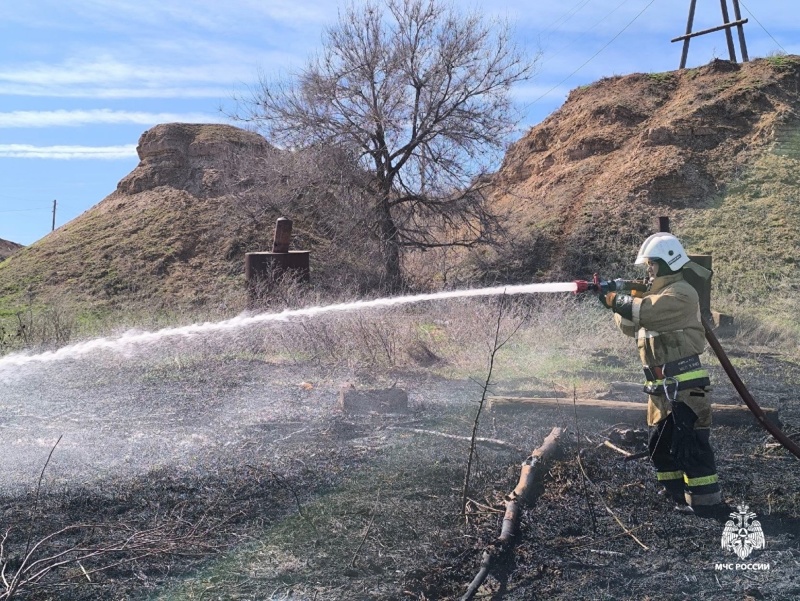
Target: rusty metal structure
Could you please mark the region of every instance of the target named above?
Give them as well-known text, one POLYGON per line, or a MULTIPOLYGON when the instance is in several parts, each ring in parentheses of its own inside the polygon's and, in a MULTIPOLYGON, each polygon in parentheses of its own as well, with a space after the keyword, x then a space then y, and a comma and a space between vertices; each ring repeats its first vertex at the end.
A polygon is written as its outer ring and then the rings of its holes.
POLYGON ((306 282, 310 281, 310 251, 302 250, 290 250, 293 221, 282 217, 277 220, 275 228, 272 251, 264 252, 251 252, 245 254, 245 276, 251 301, 255 300, 261 288, 275 282, 287 273, 301 281, 306 282))
POLYGON ((684 41, 679 69, 684 69, 687 61, 690 41, 692 38, 722 30, 725 32, 730 61, 737 62, 735 47, 731 30, 736 26, 743 62, 749 61, 745 39, 743 25, 747 23, 749 19, 742 19, 741 14, 739 0, 732 0, 735 20, 730 22, 728 9, 727 0, 720 0, 723 21, 722 25, 699 31, 692 32, 697 0, 690 0, 689 12, 685 34, 670 40, 673 42, 684 41))

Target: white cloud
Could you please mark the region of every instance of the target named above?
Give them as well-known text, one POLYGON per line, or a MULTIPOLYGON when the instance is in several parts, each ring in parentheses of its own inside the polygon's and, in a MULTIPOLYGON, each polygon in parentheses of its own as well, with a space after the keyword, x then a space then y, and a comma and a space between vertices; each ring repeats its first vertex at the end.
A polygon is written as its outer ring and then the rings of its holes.
POLYGON ((232 95, 233 88, 193 86, 185 87, 168 86, 160 87, 138 87, 134 88, 124 87, 94 87, 78 86, 74 87, 54 86, 5 85, 0 81, 0 95, 38 97, 63 98, 120 99, 185 99, 202 98, 229 99, 232 95))
POLYGON ((223 116, 200 113, 155 113, 128 111, 115 111, 108 109, 88 110, 19 111, 0 112, 0 128, 35 128, 59 126, 79 126, 95 124, 128 124, 151 125, 162 123, 180 122, 197 123, 213 123, 228 122, 223 116))
MULTIPOLYGON (((230 98, 234 86, 254 80, 257 74, 256 53, 250 52, 248 63, 238 51, 231 50, 227 57, 222 51, 211 61, 199 63, 195 60, 172 56, 166 53, 159 57, 139 57, 129 60, 112 56, 85 58, 73 58, 53 63, 42 62, 7 64, 0 68, 0 95, 101 98, 230 98)), ((262 54, 267 64, 288 65, 295 61, 282 51, 262 54)))
POLYGON ((162 65, 152 64, 135 64, 118 60, 111 56, 91 60, 71 59, 58 64, 46 63, 35 63, 21 65, 15 68, 0 70, 0 81, 4 82, 39 86, 92 85, 105 84, 112 85, 139 83, 146 85, 177 84, 184 82, 217 82, 221 73, 226 72, 230 75, 231 65, 165 65, 162 58, 162 65))
POLYGON ((235 27, 239 30, 258 27, 258 20, 271 19, 287 24, 316 24, 328 21, 335 14, 336 4, 327 0, 268 0, 232 0, 222 3, 216 0, 99 0, 37 0, 37 2, 0 3, 0 17, 5 21, 34 26, 73 28, 81 26, 87 29, 122 30, 149 28, 194 27, 212 30, 235 27))
POLYGON ((77 159, 95 159, 108 160, 127 159, 138 156, 135 144, 112 146, 101 146, 97 147, 70 145, 46 146, 36 146, 24 144, 0 144, 0 158, 52 159, 64 160, 77 159))

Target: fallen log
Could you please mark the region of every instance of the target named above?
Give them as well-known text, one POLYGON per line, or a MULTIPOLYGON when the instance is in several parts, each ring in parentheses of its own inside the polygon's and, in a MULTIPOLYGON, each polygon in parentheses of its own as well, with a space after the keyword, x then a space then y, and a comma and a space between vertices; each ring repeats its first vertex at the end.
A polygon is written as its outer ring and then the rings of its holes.
POLYGON ((474 597, 481 585, 489 575, 494 559, 509 550, 513 542, 513 538, 518 526, 519 518, 522 508, 533 503, 542 486, 542 480, 548 469, 547 464, 557 452, 558 441, 563 430, 559 428, 553 428, 540 447, 534 450, 528 458, 522 463, 519 481, 514 490, 505 496, 506 508, 500 534, 495 543, 484 551, 479 571, 470 584, 465 594, 461 597, 459 601, 469 601, 474 597))
MULTIPOLYGON (((500 412, 524 411, 536 408, 559 408, 570 411, 570 416, 573 416, 573 406, 579 417, 592 417, 620 422, 628 420, 632 423, 641 423, 647 408, 647 403, 612 400, 608 399, 536 397, 488 396, 490 410, 500 412)), ((712 403, 713 421, 715 425, 730 425, 734 426, 755 425, 756 421, 746 405, 733 405, 712 403)), ((762 408, 768 420, 779 425, 779 411, 773 408, 762 408)))

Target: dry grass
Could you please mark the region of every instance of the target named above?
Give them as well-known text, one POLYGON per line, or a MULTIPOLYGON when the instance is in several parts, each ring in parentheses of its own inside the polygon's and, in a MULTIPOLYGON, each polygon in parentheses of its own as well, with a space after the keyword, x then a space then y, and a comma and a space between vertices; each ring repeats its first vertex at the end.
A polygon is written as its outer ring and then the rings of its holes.
MULTIPOLYGON (((466 526, 458 514, 466 453, 464 442, 427 436, 411 430, 432 430, 463 436, 469 432, 480 392, 474 381, 484 380, 501 303, 503 308, 502 332, 517 331, 495 358, 493 390, 546 394, 601 387, 611 380, 640 380, 634 344, 614 330, 610 316, 594 298, 554 295, 452 300, 261 325, 245 331, 165 345, 163 351, 140 358, 141 378, 157 397, 171 398, 164 391, 202 389, 201 398, 226 406, 240 395, 235 381, 260 372, 265 381, 247 386, 250 391, 273 385, 265 395, 270 418, 249 429, 229 465, 213 468, 200 464, 189 493, 195 501, 209 495, 240 510, 243 486, 247 486, 247 523, 221 534, 231 549, 191 564, 192 574, 176 565, 173 578, 142 565, 150 598, 164 600, 282 598, 397 599, 404 587, 415 591, 416 598, 451 598, 473 576, 479 552, 496 535, 502 495, 513 488, 520 461, 557 419, 575 425, 572 415, 557 413, 516 418, 488 414, 480 426, 482 436, 502 437, 510 448, 479 448, 466 526), (401 416, 349 416, 330 411, 320 391, 345 379, 367 386, 402 381, 418 391, 411 399, 411 414, 401 416), (307 394, 295 385, 308 378, 315 388, 307 394), (302 395, 314 393, 316 400, 300 402, 302 395), (274 509, 267 520, 262 512, 267 506, 274 509)), ((556 468, 543 511, 550 521, 530 515, 524 525, 520 563, 543 557, 554 567, 575 554, 577 532, 583 544, 624 553, 634 568, 647 559, 633 555, 615 525, 600 518, 602 530, 590 530, 584 498, 572 463, 556 468), (555 540, 558 552, 538 548, 538 540, 555 540)), ((597 449, 585 464, 604 497, 631 527, 638 518, 649 544, 665 546, 659 526, 662 519, 647 464, 616 466, 597 449)), ((324 303, 315 291, 292 287, 272 299, 267 311, 324 303)), ((168 508, 175 482, 167 481, 155 499, 145 489, 123 495, 129 515, 138 515, 140 496, 156 507, 168 508)), ((68 580, 51 582, 76 600, 89 587, 78 570, 68 580)), ((758 325, 743 325, 736 345, 773 343, 758 325)), ((121 569, 102 586, 104 591, 137 589, 132 576, 121 569)), ((578 440, 596 446, 602 442, 602 427, 581 422, 578 440)), ((540 582, 526 582, 531 589, 572 586, 555 571, 540 582)), ((586 572, 585 581, 596 592, 605 585, 586 572)), ((751 376, 759 367, 740 358, 739 366, 751 376)), ((746 439, 740 433, 727 436, 728 444, 746 439)), ((640 589, 655 586, 652 579, 640 582, 640 589)), ((180 502, 186 502, 186 490, 178 487, 180 502)), ((719 544, 703 548, 709 558, 719 544)), ((554 598, 566 598, 566 593, 553 591, 554 598)))

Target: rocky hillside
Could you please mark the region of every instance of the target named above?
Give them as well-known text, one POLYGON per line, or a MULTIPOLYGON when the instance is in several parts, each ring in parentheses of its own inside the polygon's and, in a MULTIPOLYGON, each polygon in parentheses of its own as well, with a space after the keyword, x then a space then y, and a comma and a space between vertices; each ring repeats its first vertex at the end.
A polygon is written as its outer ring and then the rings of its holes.
POLYGON ((733 255, 738 269, 752 270, 754 264, 741 264, 742 250, 752 243, 759 244, 758 256, 796 283, 796 259, 800 245, 800 214, 797 207, 800 165, 800 57, 784 56, 738 64, 717 60, 700 68, 656 74, 635 74, 605 79, 572 91, 564 105, 512 146, 496 179, 495 206, 504 213, 511 243, 498 254, 483 258, 482 266, 518 279, 538 273, 548 277, 587 275, 595 271, 609 274, 626 269, 644 237, 656 227, 658 215, 670 216, 674 232, 684 237, 690 252, 715 254, 720 277, 733 255))
POLYGON ((0 239, 0 261, 4 260, 10 256, 23 246, 6 240, 0 239))
MULTIPOLYGON (((337 243, 330 242, 341 221, 336 211, 346 214, 327 180, 324 194, 310 193, 318 179, 335 170, 340 179, 344 169, 330 156, 278 152, 260 135, 227 125, 161 124, 143 133, 138 143, 139 165, 119 183, 115 191, 92 208, 0 265, 0 297, 11 303, 29 289, 44 302, 54 297, 103 306, 132 303, 154 308, 241 302, 244 286, 244 253, 271 250, 275 220, 283 214, 297 220, 293 247, 317 251, 313 267, 318 277, 325 277, 325 269, 340 269, 336 276, 341 282, 348 279, 340 271, 363 269, 371 254, 360 242, 343 238, 337 243), (314 206, 319 198, 327 202, 322 208, 314 206)), ((359 225, 351 217, 347 224, 359 225)))

